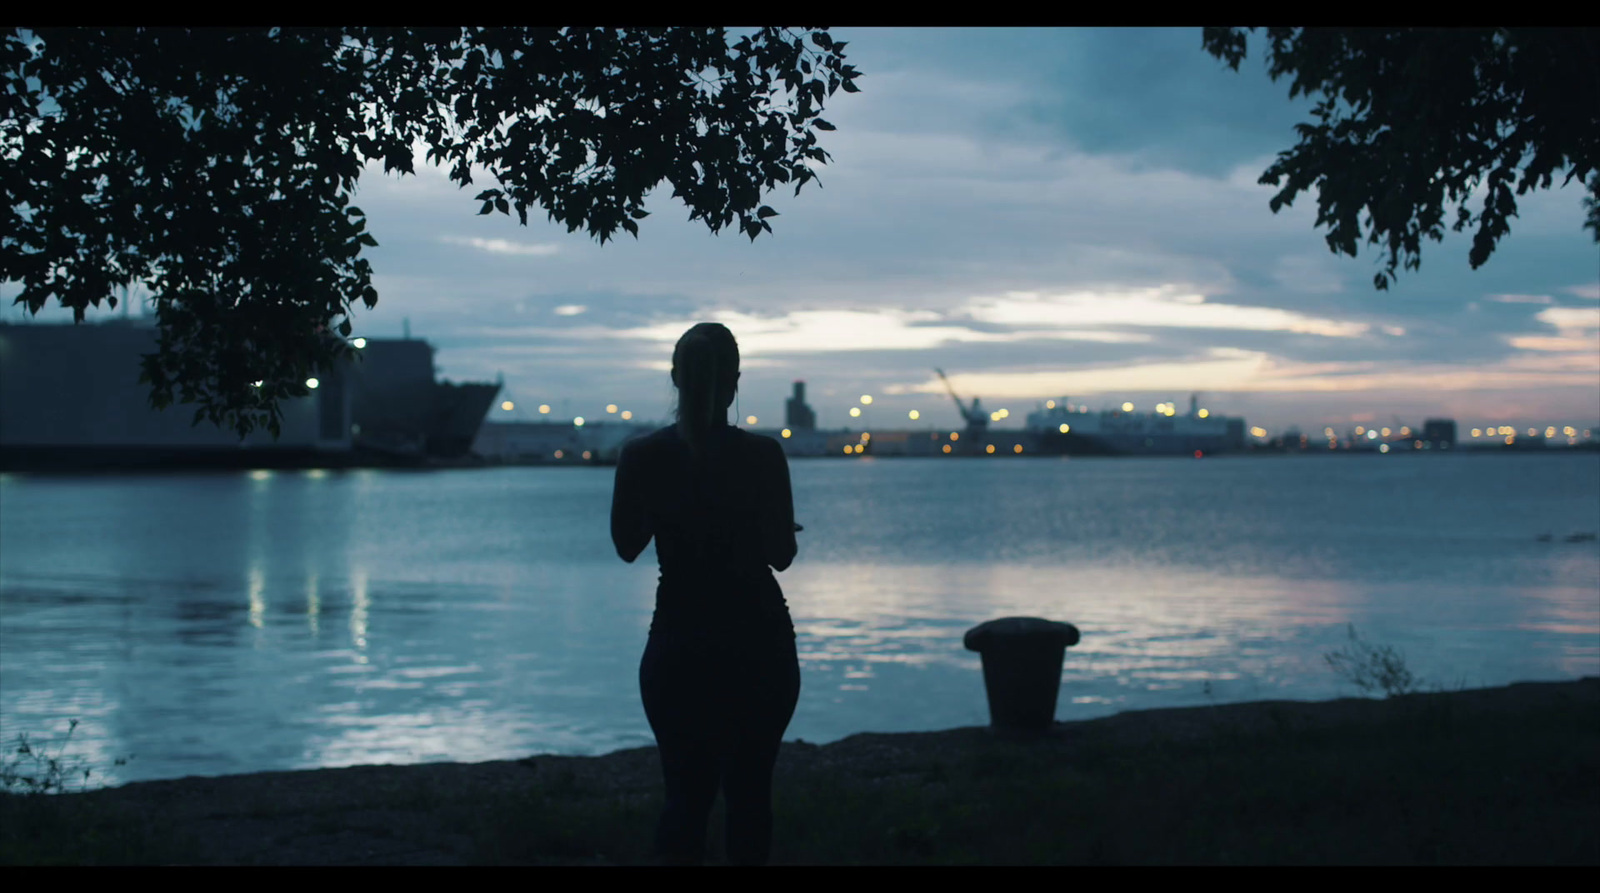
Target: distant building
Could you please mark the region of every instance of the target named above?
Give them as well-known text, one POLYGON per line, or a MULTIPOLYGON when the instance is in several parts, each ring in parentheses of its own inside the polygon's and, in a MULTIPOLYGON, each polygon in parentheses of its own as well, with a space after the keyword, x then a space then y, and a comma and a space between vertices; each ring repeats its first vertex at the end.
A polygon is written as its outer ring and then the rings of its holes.
POLYGON ((1450 419, 1429 419, 1424 422, 1421 439, 1430 449, 1453 449, 1456 444, 1456 423, 1450 419))
POLYGON ((1238 451, 1244 449, 1245 439, 1245 430, 1244 419, 1231 417, 1225 419, 1225 426, 1226 434, 1224 440, 1225 448, 1232 451, 1238 451))
POLYGON ((786 400, 785 423, 788 428, 797 431, 807 431, 815 429, 816 425, 815 413, 805 402, 805 382, 795 380, 793 396, 786 400))

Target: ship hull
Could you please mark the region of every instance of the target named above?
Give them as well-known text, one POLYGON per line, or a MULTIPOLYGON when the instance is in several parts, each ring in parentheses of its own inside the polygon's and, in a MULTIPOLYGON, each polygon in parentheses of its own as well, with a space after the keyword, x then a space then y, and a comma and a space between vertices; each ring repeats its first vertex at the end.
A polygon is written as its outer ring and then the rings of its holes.
POLYGON ((0 324, 0 471, 90 471, 184 469, 394 467, 467 462, 471 444, 500 386, 492 383, 449 384, 435 381, 431 345, 424 341, 368 339, 356 362, 325 371, 311 395, 281 402, 282 428, 277 438, 259 429, 241 440, 236 433, 204 421, 194 425, 195 407, 181 404, 157 411, 150 406, 148 387, 138 383, 141 357, 156 350, 156 331, 151 321, 137 319, 95 324, 0 324))

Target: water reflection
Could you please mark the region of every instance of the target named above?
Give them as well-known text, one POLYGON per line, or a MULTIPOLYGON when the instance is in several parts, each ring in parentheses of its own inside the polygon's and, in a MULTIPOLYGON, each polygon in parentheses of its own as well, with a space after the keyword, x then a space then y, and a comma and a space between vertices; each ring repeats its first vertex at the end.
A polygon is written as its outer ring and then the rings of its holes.
MULTIPOLYGON (((280 473, 99 478, 0 476, 0 736, 57 734, 76 716, 75 751, 109 774, 114 757, 136 753, 120 779, 427 759, 497 759, 544 751, 588 753, 651 743, 636 684, 655 581, 648 567, 620 565, 606 540, 610 475, 569 469, 501 469, 457 474, 280 473)), ((999 615, 1038 615, 1076 623, 1084 641, 1068 651, 1058 716, 1064 720, 1138 708, 1275 697, 1314 698, 1354 693, 1328 672, 1321 655, 1345 644, 1349 622, 1368 640, 1400 647, 1419 676, 1484 684, 1600 674, 1600 546, 1537 541, 1538 533, 1592 528, 1600 499, 1597 465, 1494 457, 1491 466, 1418 462, 1403 476, 1339 457, 1324 463, 1021 463, 815 462, 793 466, 802 554, 781 580, 795 619, 805 681, 790 736, 825 742, 857 732, 944 728, 988 722, 979 658, 960 644, 966 628, 999 615), (1395 502, 1430 506, 1431 527, 1374 509, 1395 502), (1497 505, 1493 514, 1469 510, 1483 496, 1497 505)))
POLYGON ((306 595, 306 611, 309 629, 313 636, 317 635, 319 631, 320 598, 317 587, 318 583, 318 577, 316 573, 310 573, 307 580, 306 595))

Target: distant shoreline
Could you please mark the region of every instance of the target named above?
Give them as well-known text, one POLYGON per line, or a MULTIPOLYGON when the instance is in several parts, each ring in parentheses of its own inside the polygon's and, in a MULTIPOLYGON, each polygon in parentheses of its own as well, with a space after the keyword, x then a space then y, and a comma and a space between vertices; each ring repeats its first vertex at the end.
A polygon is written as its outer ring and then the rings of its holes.
MULTIPOLYGON (((146 473, 161 474, 194 472, 223 473, 263 470, 287 472, 317 470, 336 472, 367 470, 412 471, 524 467, 615 467, 612 458, 535 459, 502 461, 470 456, 448 461, 404 461, 385 456, 338 453, 324 455, 307 449, 262 449, 245 453, 237 449, 210 449, 181 454, 171 450, 151 449, 118 450, 99 448, 0 448, 0 473, 57 475, 146 473)), ((996 452, 992 455, 959 454, 950 456, 877 454, 868 451, 852 457, 826 453, 788 456, 790 460, 922 459, 931 461, 972 460, 1096 460, 1193 459, 1187 454, 1135 453, 1111 455, 1087 455, 996 452)), ((1395 450, 1385 455, 1377 450, 1260 449, 1206 453, 1203 459, 1280 458, 1329 455, 1385 457, 1439 455, 1439 451, 1395 450)), ((1450 452, 1454 455, 1551 455, 1600 454, 1600 440, 1573 445, 1525 447, 1467 445, 1450 452)))

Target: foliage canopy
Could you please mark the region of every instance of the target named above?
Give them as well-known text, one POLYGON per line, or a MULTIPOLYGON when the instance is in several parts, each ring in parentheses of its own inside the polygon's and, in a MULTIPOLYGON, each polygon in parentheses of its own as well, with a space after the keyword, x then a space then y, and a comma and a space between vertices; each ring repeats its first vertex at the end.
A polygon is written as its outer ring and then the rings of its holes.
MULTIPOLYGON (((1421 238, 1442 239, 1447 204, 1455 207, 1454 231, 1476 226, 1468 261, 1475 270, 1487 261, 1517 213, 1517 197, 1552 185, 1554 175, 1565 170, 1562 186, 1575 179, 1588 185, 1586 226, 1600 242, 1600 30, 1579 28, 1496 28, 1330 29, 1273 27, 1265 29, 1271 78, 1290 77, 1290 97, 1318 95, 1310 123, 1298 124, 1299 144, 1281 153, 1259 182, 1282 187, 1269 203, 1274 213, 1314 185, 1318 193, 1317 227, 1326 227, 1330 250, 1354 256, 1360 236, 1388 251, 1386 266, 1373 280, 1378 290, 1389 287, 1400 264, 1413 271, 1420 266, 1421 238)), ((1247 28, 1205 28, 1202 37, 1205 50, 1237 70, 1247 52, 1247 28)))
POLYGON ((352 308, 379 299, 363 249, 377 245, 351 197, 364 164, 381 160, 386 172, 412 173, 415 146, 463 188, 485 169, 495 182, 473 197, 481 213, 513 214, 526 226, 530 208, 605 242, 621 230, 637 237, 645 194, 663 181, 713 233, 733 224, 753 240, 777 213, 760 201, 781 183, 800 189, 828 159, 814 131, 835 129, 820 116, 825 99, 840 89, 855 93, 858 73, 826 29, 761 28, 736 36, 724 29, 294 28, 12 30, 0 45, 0 202, 0 281, 21 281, 20 303, 37 312, 54 297, 81 321, 88 306, 116 305, 115 289, 136 283, 153 294, 160 348, 143 362, 153 406, 195 402, 197 415, 246 433, 260 425, 279 432, 279 399, 307 394, 306 377, 349 354, 352 308))

